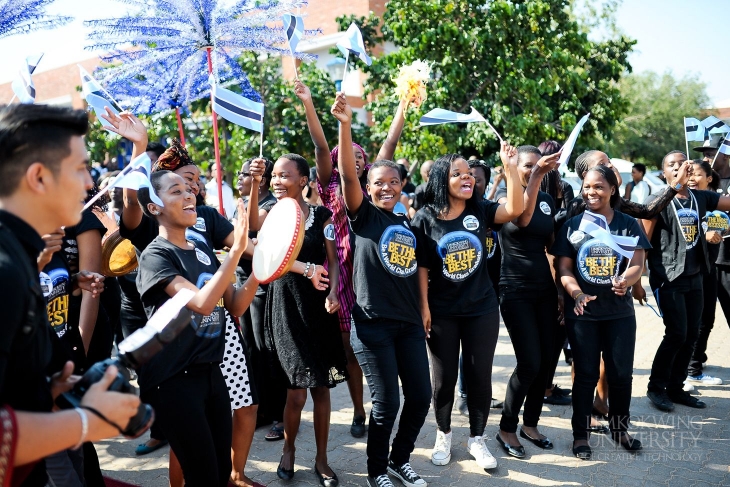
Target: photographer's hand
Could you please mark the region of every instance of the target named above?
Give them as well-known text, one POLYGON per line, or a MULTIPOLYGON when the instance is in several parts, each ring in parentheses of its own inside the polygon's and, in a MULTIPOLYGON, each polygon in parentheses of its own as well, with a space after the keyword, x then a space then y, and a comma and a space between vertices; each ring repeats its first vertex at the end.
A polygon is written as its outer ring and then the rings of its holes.
MULTIPOLYGON (((135 416, 140 404, 140 398, 133 394, 108 391, 118 372, 117 367, 109 365, 102 379, 91 386, 83 397, 80 405, 83 409, 86 406, 100 412, 110 421, 116 424, 123 430, 127 427, 130 419, 135 416)), ((119 435, 120 433, 116 428, 90 411, 88 415, 89 425, 88 441, 94 441, 119 435)))

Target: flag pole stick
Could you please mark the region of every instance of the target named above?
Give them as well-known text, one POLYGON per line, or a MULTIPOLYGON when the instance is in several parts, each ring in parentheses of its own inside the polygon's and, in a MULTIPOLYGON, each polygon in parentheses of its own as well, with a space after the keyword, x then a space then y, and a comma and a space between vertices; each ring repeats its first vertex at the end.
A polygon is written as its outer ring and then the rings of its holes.
POLYGON ((295 78, 298 82, 299 79, 298 72, 297 60, 295 56, 294 57, 294 52, 290 50, 291 54, 294 65, 295 71, 295 78))
MULTIPOLYGON (((213 107, 214 94, 211 88, 211 107, 213 127, 214 137, 214 146, 215 162, 217 177, 218 203, 219 203, 219 213, 225 216, 225 210, 223 205, 222 188, 222 172, 220 160, 219 135, 218 130, 217 115, 213 107)), ((206 49, 209 75, 213 73, 212 60, 212 47, 207 47, 206 49)))
POLYGON ((344 92, 344 86, 347 73, 348 70, 349 60, 350 51, 348 50, 345 61, 345 66, 341 83, 341 91, 344 92))
MULTIPOLYGON (((720 153, 719 146, 717 151, 718 152, 716 152, 711 164, 711 169, 715 168, 714 167, 715 162, 719 153, 720 153)), ((722 141, 725 139, 723 138, 720 142, 720 146, 722 145, 722 141)))
POLYGON ((9 100, 8 104, 14 103, 13 102, 17 97, 18 96, 14 94, 10 101, 9 100))
POLYGON ((264 137, 263 130, 263 123, 262 125, 262 129, 260 135, 260 158, 263 158, 263 135, 264 137))
POLYGON ((181 143, 183 147, 185 147, 186 143, 184 131, 179 107, 176 107, 175 110, 178 128, 181 143))
POLYGON ((686 156, 689 160, 689 150, 687 133, 686 118, 687 117, 683 117, 685 129, 684 127, 685 134, 686 150, 686 156))

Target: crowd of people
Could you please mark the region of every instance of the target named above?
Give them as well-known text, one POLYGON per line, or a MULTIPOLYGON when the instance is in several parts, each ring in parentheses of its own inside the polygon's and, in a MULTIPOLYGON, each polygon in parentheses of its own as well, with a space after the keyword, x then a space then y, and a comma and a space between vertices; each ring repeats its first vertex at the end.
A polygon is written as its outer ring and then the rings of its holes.
POLYGON ((636 323, 633 299, 647 300, 640 279, 648 265, 650 285, 667 329, 654 359, 647 396, 658 409, 671 412, 676 404, 703 409, 706 404, 689 394, 692 384, 716 384, 719 380, 702 372, 717 298, 730 313, 730 252, 721 236, 728 227, 730 168, 726 156, 704 146, 702 160, 673 149, 660 161, 667 187, 649 195, 640 165, 622 197, 620 176, 605 153, 593 149, 579 155, 574 164, 582 185, 577 198, 556 170, 563 149, 554 141, 514 147, 503 141, 499 154, 501 166, 489 188, 492 171, 484 161, 447 153, 420 165, 421 185, 409 182, 419 165, 393 160, 404 123, 405 102, 399 103, 386 139, 374 159, 351 136, 352 111, 345 95, 339 92, 329 114, 317 113, 308 86, 296 80, 293 91, 303 107, 314 149, 314 162, 294 153, 252 158, 242 164, 237 178, 238 202, 225 184, 220 212, 216 172, 206 185, 201 169, 178 140, 166 147, 149 141, 146 126, 132 114, 106 112, 109 129, 133 143, 132 159, 146 152, 153 162, 149 188, 114 190, 85 212, 82 205, 112 180, 113 172, 92 180, 83 139, 89 125, 85 112, 48 106, 14 105, 0 108, 0 285, 11 303, 0 340, 0 400, 4 444, 13 444, 1 454, 15 485, 104 486, 93 441, 119 434, 143 401, 156 411, 149 440, 136 449, 142 455, 170 443, 170 486, 259 486, 245 474, 255 429, 267 424, 266 441, 284 440, 276 474, 285 481, 295 478, 296 442, 308 393, 312 398, 316 453, 313 470, 321 486, 336 487, 340 481, 327 456, 332 388, 346 381, 354 411, 350 432, 355 439, 367 435, 367 486, 392 487, 393 477, 408 487, 427 486, 409 461, 431 405, 437 418, 431 462, 446 466, 452 457, 452 411, 455 407, 469 418, 467 450, 479 467, 488 471, 499 464, 486 445, 485 428, 493 406, 502 406, 496 442, 506 454, 523 459, 527 454, 523 441, 543 451, 555 448, 538 426, 544 404, 572 404, 573 455, 585 461, 592 458, 589 434, 605 434, 630 453, 643 449, 640 440, 629 433, 636 323), (107 390, 117 371, 113 368, 86 392, 79 408, 57 412, 53 403, 93 364, 111 356, 115 343, 144 326, 149 318, 181 290, 191 290, 192 323, 136 372, 141 397, 107 390), (262 285, 252 271, 251 258, 258 234, 271 209, 285 197, 297 203, 304 222, 303 243, 289 274, 262 285), (134 246, 139 268, 117 279, 102 276, 102 240, 116 233, 134 246), (504 398, 494 398, 491 371, 502 316, 517 361, 504 398), (610 235, 637 238, 629 259, 581 226, 586 211, 604 220, 610 235), (552 384, 562 348, 570 349, 574 374, 572 391, 552 384), (318 117, 332 116, 339 122, 338 145, 330 148, 318 117), (367 418, 362 378, 367 382, 372 406, 367 418))

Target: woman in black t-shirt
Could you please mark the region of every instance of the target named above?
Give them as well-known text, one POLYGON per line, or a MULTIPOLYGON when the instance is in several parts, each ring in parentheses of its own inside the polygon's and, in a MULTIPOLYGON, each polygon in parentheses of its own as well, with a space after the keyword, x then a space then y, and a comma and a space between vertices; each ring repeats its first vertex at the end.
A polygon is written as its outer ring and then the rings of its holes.
MULTIPOLYGON (((669 412, 674 409, 674 402, 695 408, 703 408, 707 405, 683 389, 702 317, 703 300, 702 277, 710 272, 707 244, 701 218, 708 212, 730 210, 730 197, 721 197, 718 192, 694 190, 682 187, 669 206, 653 219, 642 222, 654 248, 648 255, 649 281, 662 315, 666 330, 655 356, 649 380, 647 396, 658 409, 669 412)), ((672 151, 665 156, 662 163, 666 180, 690 174, 692 166, 682 151, 672 151)), ((636 289, 634 295, 638 299, 644 299, 643 290, 636 289)))
POLYGON ((451 414, 458 371, 459 350, 461 345, 464 355, 464 378, 468 392, 467 399, 470 422, 469 451, 481 468, 490 469, 498 465, 486 446, 483 438, 491 397, 491 373, 493 357, 498 336, 499 318, 497 299, 484 261, 491 250, 486 244, 491 237, 489 230, 520 215, 523 209, 522 196, 518 190, 520 182, 515 171, 516 153, 514 148, 503 143, 501 154, 507 175, 510 198, 502 205, 473 197, 475 180, 467 161, 459 155, 453 154, 439 158, 432 167, 425 195, 425 205, 416 215, 412 224, 418 238, 417 248, 421 314, 427 334, 433 369, 434 404, 438 429, 431 459, 435 465, 446 465, 451 459, 451 414))
POLYGON ((339 148, 339 165, 344 199, 354 236, 353 281, 356 298, 350 337, 352 347, 368 383, 372 399, 372 406, 367 444, 367 484, 372 487, 393 487, 388 472, 410 486, 425 487, 427 483, 410 467, 409 458, 428 412, 431 393, 423 323, 419 308, 416 250, 416 239, 406 215, 393 213, 393 209, 400 197, 401 183, 398 167, 393 161, 377 160, 368 171, 366 188, 371 201, 364 196, 358 179, 351 138, 352 112, 343 93, 338 93, 331 111, 340 123, 339 148), (399 377, 403 385, 404 402, 398 430, 389 455, 390 437, 400 405, 399 377))
MULTIPOLYGON (((542 449, 553 449, 553 443, 538 431, 537 426, 542 408, 545 386, 552 365, 554 335, 558 312, 557 292, 550 262, 546 253, 553 243, 555 206, 552 196, 539 190, 543 177, 555 168, 561 152, 543 157, 536 146, 519 146, 517 172, 521 186, 517 191, 519 197, 524 197, 525 211, 515 220, 505 223, 499 232, 503 251, 500 284, 500 309, 514 348, 517 364, 509 380, 497 440, 507 453, 518 458, 524 458, 525 451, 516 434, 520 410, 524 402, 523 426, 519 435, 542 449)), ((501 202, 509 192, 499 191, 496 197, 501 202)))
POLYGON ((208 246, 187 238, 186 231, 196 223, 195 194, 182 177, 169 171, 159 171, 151 175, 152 186, 165 206, 160 206, 152 202, 147 187, 137 193, 145 215, 159 223, 159 234, 141 254, 137 284, 148 318, 181 289, 195 290, 196 294, 186 307, 195 313, 192 323, 176 339, 138 371, 148 388, 153 388, 149 395, 151 405, 161 413, 158 419, 182 467, 186 486, 227 486, 231 473, 231 405, 226 384, 219 364, 223 361, 227 329, 227 313, 236 316, 241 315, 252 302, 258 283, 252 275, 241 289, 236 290, 231 283, 237 263, 248 243, 248 225, 240 202, 238 218, 230 251, 222 265, 208 246))
POLYGON ((586 210, 605 217, 608 228, 601 232, 594 230, 587 234, 579 228, 583 215, 578 215, 569 220, 557 235, 551 254, 559 257, 558 268, 561 282, 565 290, 565 319, 569 340, 574 356, 575 377, 573 391, 573 454, 584 461, 590 459, 592 454, 588 441, 588 431, 593 400, 593 393, 599 378, 600 359, 602 351, 611 395, 609 407, 609 422, 613 440, 629 451, 641 450, 641 443, 627 433, 631 396, 631 389, 636 332, 636 320, 629 288, 639 281, 643 268, 644 249, 651 248, 637 221, 613 209, 620 199, 618 183, 612 170, 604 166, 597 166, 587 171, 583 183, 582 196, 586 203, 586 210), (636 249, 629 263, 615 250, 616 246, 609 234, 638 238, 636 249))

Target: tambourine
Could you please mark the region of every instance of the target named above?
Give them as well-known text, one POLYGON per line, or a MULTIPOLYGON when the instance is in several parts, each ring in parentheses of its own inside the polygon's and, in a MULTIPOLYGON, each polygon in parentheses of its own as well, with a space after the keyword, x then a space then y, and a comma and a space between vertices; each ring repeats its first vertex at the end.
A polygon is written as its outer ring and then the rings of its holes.
POLYGON ((296 259, 303 243, 305 230, 304 221, 301 210, 297 202, 291 198, 282 198, 269 212, 257 236, 257 244, 254 250, 252 261, 252 270, 258 281, 263 284, 269 283, 283 276, 290 270, 296 259))
POLYGON ((120 236, 118 228, 112 232, 107 234, 102 240, 102 274, 109 277, 117 277, 125 275, 137 268, 138 264, 135 248, 129 240, 120 236))

